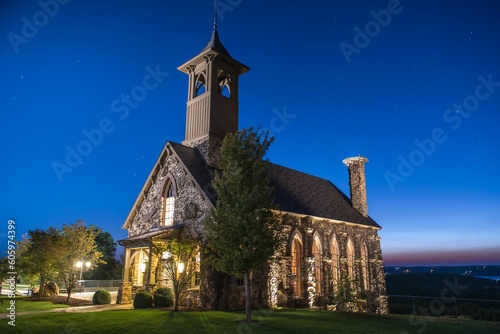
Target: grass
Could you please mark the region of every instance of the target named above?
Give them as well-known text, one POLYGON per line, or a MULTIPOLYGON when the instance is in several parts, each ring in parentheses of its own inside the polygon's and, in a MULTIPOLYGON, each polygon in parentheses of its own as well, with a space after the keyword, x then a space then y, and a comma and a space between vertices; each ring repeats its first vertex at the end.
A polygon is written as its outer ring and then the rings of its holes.
POLYGON ((164 333, 261 333, 314 334, 318 333, 353 334, 369 333, 378 334, 424 333, 431 334, 435 333, 444 334, 477 334, 500 333, 498 329, 487 328, 453 324, 437 323, 427 323, 425 328, 420 324, 411 323, 408 319, 404 319, 364 314, 346 314, 305 310, 260 310, 254 312, 254 322, 250 326, 240 320, 244 319, 244 312, 223 312, 219 311, 201 312, 173 312, 155 309, 139 310, 108 311, 88 313, 51 313, 24 315, 16 317, 16 328, 12 327, 7 324, 8 319, 0 318, 0 332, 4 334, 9 326, 9 332, 26 333, 38 333, 43 327, 43 332, 52 333, 67 332, 90 333, 129 333, 138 331, 149 334, 164 333))
MULTIPOLYGON (((30 311, 43 311, 52 309, 57 308, 62 308, 69 307, 69 305, 63 304, 55 304, 51 301, 45 301, 41 300, 41 301, 30 299, 28 301, 27 297, 22 297, 16 296, 15 303, 16 313, 30 311)), ((3 302, 3 304, 0 304, 0 314, 5 314, 10 311, 6 308, 10 306, 10 299, 4 296, 3 295, 1 299, 3 302)), ((1 319, 6 317, 0 316, 0 320, 1 319)))

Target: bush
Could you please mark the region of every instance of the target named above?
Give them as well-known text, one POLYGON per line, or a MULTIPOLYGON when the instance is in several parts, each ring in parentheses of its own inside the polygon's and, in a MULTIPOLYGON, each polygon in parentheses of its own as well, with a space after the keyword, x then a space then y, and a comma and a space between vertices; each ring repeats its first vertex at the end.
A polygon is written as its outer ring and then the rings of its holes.
POLYGON ((109 291, 101 289, 95 292, 92 299, 92 303, 95 305, 97 305, 110 304, 111 300, 111 296, 109 291))
POLYGON ((173 305, 173 301, 174 297, 171 289, 167 287, 161 287, 156 290, 154 294, 154 306, 157 307, 169 307, 173 305))
POLYGON ((152 307, 153 303, 153 298, 151 294, 149 292, 145 291, 138 291, 134 299, 133 306, 135 309, 142 308, 148 308, 152 307))

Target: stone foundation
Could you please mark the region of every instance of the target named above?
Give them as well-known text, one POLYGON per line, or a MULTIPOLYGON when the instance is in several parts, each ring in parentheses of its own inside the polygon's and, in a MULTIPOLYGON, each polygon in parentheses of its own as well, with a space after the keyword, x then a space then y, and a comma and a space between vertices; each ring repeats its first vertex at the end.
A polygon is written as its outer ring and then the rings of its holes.
POLYGON ((122 282, 119 287, 119 291, 118 289, 116 304, 129 304, 133 302, 132 295, 132 283, 130 282, 122 282))

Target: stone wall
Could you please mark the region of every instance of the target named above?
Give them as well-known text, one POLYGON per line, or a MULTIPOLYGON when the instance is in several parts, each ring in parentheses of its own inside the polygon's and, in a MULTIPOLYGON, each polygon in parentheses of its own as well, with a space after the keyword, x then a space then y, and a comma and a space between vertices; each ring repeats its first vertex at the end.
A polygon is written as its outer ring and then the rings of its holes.
POLYGON ((153 179, 152 183, 148 190, 142 203, 129 228, 129 237, 145 233, 155 229, 163 228, 163 198, 167 180, 170 179, 174 184, 176 198, 174 212, 174 224, 183 223, 194 232, 202 228, 202 224, 210 209, 204 199, 195 186, 195 181, 191 179, 181 163, 177 160, 176 156, 169 153, 159 171, 153 179))
MULTIPOLYGON (((289 306, 313 307, 319 297, 330 303, 335 303, 335 294, 340 280, 333 277, 333 267, 337 268, 340 278, 348 277, 348 268, 352 268, 351 280, 359 293, 366 288, 372 304, 367 306, 368 310, 381 313, 387 313, 385 281, 379 236, 377 229, 351 224, 285 214, 280 217, 290 240, 282 245, 281 259, 265 270, 252 276, 253 284, 252 293, 254 305, 276 305, 279 291, 281 296, 286 296, 289 306), (291 241, 294 233, 300 233, 302 240, 301 279, 300 283, 302 294, 294 297, 293 288, 291 241), (319 238, 323 250, 321 260, 320 277, 316 277, 314 255, 312 251, 315 235, 319 238), (339 249, 339 258, 333 258, 331 252, 332 238, 337 241, 339 249), (350 239, 354 247, 353 258, 349 259, 347 255, 347 243, 350 239), (320 293, 316 291, 316 280, 320 280, 320 293), (366 245, 366 258, 363 258, 362 245, 366 245)), ((129 228, 129 238, 138 235, 163 228, 163 194, 167 180, 170 179, 175 184, 175 199, 174 224, 182 223, 188 234, 197 239, 204 236, 203 224, 210 208, 183 166, 172 152, 168 151, 145 194, 144 198, 129 228)), ((206 265, 201 259, 201 285, 198 295, 189 294, 189 304, 194 307, 201 306, 208 309, 236 309, 244 307, 244 287, 230 282, 225 275, 216 272, 206 265)), ((197 149, 213 164, 215 165, 219 156, 212 154, 221 143, 207 137, 196 145, 197 149)), ((127 302, 133 293, 129 293, 130 287, 124 283, 121 294, 121 302, 127 302)))
POLYGON ((186 146, 194 147, 198 150, 209 166, 213 168, 218 168, 220 159, 221 159, 220 153, 220 149, 222 145, 222 139, 212 136, 206 136, 195 141, 189 142, 185 142, 186 146))
POLYGON ((376 229, 351 224, 337 223, 325 220, 317 220, 310 217, 299 218, 291 215, 283 215, 283 223, 289 226, 290 239, 287 243, 285 253, 280 262, 272 265, 268 284, 269 294, 269 301, 270 305, 276 305, 276 288, 287 296, 289 306, 300 305, 306 307, 313 307, 318 300, 318 296, 322 298, 325 303, 334 303, 336 291, 341 280, 337 280, 337 287, 333 283, 332 266, 337 266, 340 278, 348 277, 348 268, 350 264, 353 269, 351 280, 358 292, 366 291, 375 305, 370 305, 370 310, 382 313, 387 313, 385 279, 381 251, 380 240, 376 229), (301 288, 302 294, 298 296, 293 296, 292 258, 291 249, 292 235, 296 230, 302 237, 303 245, 301 263, 301 288), (319 236, 323 251, 322 257, 321 278, 316 277, 314 258, 312 252, 312 247, 315 235, 319 236), (336 239, 339 247, 340 255, 338 259, 332 258, 331 249, 332 238, 336 239), (347 259, 347 243, 350 239, 354 246, 354 259, 347 259), (367 249, 366 262, 362 258, 362 252, 361 248, 364 243, 367 249), (320 279, 321 294, 316 292, 316 279, 320 279), (365 267, 366 273, 362 274, 365 267))

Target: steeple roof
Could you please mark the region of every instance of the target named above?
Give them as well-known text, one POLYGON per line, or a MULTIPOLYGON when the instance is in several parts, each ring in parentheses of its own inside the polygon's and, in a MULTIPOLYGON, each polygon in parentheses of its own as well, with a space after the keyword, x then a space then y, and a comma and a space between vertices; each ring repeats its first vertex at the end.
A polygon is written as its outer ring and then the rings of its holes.
POLYGON ((219 38, 219 36, 216 23, 214 21, 214 25, 210 41, 207 44, 202 51, 203 52, 207 50, 212 49, 231 58, 230 54, 228 52, 221 42, 219 38))

